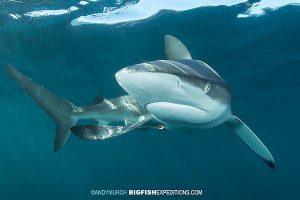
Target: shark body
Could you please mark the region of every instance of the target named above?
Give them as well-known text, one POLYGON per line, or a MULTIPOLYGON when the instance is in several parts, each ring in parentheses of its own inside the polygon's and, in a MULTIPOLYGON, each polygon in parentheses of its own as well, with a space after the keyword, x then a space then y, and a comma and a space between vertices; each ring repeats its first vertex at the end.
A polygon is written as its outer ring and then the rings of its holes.
POLYGON ((274 158, 266 147, 248 126, 232 113, 231 108, 231 94, 228 86, 224 80, 207 64, 199 60, 193 59, 190 53, 183 43, 173 36, 165 35, 165 51, 167 60, 160 60, 138 64, 123 68, 117 72, 115 76, 118 83, 128 94, 128 95, 110 99, 98 98, 96 102, 92 105, 83 107, 79 107, 68 101, 55 95, 43 87, 39 85, 18 71, 11 65, 7 65, 7 70, 10 75, 41 107, 55 121, 57 128, 54 144, 54 151, 60 150, 66 142, 72 132, 79 137, 88 140, 101 140, 121 135, 136 129, 147 129, 151 128, 172 130, 185 129, 201 129, 212 128, 225 123, 231 129, 263 159, 267 163, 269 167, 274 168, 275 164, 274 158), (92 123, 78 124, 79 120, 88 120, 94 121, 92 123))

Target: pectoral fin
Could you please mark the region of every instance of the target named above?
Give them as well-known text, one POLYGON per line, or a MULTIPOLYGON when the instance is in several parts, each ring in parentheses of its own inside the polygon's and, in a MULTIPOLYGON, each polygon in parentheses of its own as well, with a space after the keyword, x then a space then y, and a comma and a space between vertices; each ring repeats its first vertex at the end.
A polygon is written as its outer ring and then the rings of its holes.
POLYGON ((97 96, 94 101, 93 104, 93 105, 102 103, 106 100, 102 97, 100 96, 97 96))
POLYGON ((146 116, 141 116, 137 122, 133 124, 126 126, 115 126, 103 125, 99 126, 93 125, 85 125, 75 126, 71 128, 71 131, 76 135, 81 138, 89 140, 102 140, 121 135, 128 132, 133 130, 139 127, 152 119, 152 115, 144 115, 146 116))
POLYGON ((257 153, 257 155, 261 157, 266 163, 269 167, 274 168, 275 168, 275 162, 273 157, 267 148, 254 133, 248 126, 237 117, 236 116, 232 116, 225 124, 233 130, 245 143, 249 145, 249 147, 257 153))

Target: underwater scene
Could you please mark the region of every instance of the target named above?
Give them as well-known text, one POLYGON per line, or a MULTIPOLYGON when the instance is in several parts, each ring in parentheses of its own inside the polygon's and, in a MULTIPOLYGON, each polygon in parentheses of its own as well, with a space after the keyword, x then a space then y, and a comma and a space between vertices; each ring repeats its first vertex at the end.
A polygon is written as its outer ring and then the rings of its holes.
POLYGON ((72 199, 76 200, 99 199, 220 199, 240 200, 267 199, 299 199, 300 183, 299 135, 300 91, 300 0, 89 0, 0 0, 0 108, 1 134, 0 196, 0 200, 31 199, 72 199))

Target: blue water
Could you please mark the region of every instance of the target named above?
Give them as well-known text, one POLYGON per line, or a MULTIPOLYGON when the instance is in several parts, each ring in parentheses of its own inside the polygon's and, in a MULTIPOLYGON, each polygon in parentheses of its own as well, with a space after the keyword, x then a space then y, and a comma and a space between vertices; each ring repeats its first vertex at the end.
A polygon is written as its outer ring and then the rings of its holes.
MULTIPOLYGON (((91 189, 203 189, 202 199, 299 199, 300 184, 299 137, 300 59, 300 8, 296 6, 287 6, 259 17, 237 18, 237 14, 245 9, 242 5, 229 7, 204 7, 180 13, 168 12, 153 19, 130 25, 118 26, 96 25, 71 26, 72 14, 42 19, 14 21, 0 15, 0 66, 10 63, 39 83, 78 105, 91 104, 96 96, 102 96, 108 98, 126 94, 116 82, 114 75, 117 70, 132 64, 164 58, 163 38, 165 34, 171 34, 181 39, 189 49, 194 58, 203 60, 215 69, 229 85, 233 95, 232 110, 251 127, 271 151, 276 161, 276 170, 270 169, 237 137, 229 130, 223 126, 214 129, 185 132, 171 132, 154 130, 146 131, 134 131, 122 136, 99 142, 84 141, 73 135, 61 151, 53 153, 53 144, 55 126, 51 119, 6 74, 4 68, 0 68, 0 118, 1 124, 0 155, 1 159, 0 172, 0 199, 107 199, 111 197, 92 197, 90 193, 91 189)), ((191 199, 189 196, 181 199, 191 199)))

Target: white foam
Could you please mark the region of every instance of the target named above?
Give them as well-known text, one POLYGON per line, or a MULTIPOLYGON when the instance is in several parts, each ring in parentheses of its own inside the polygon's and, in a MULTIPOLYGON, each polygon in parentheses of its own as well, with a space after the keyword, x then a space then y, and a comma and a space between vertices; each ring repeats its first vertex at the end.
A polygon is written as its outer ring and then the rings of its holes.
MULTIPOLYGON (((147 19, 154 16, 163 10, 170 10, 178 12, 185 11, 200 7, 215 6, 232 6, 241 3, 247 3, 247 0, 224 0, 220 1, 216 0, 140 0, 138 1, 134 0, 123 4, 124 0, 115 0, 115 5, 118 7, 104 7, 102 12, 81 16, 71 21, 71 24, 75 26, 85 24, 108 24, 106 25, 123 24, 147 19)), ((264 14, 266 10, 275 10, 288 5, 300 5, 300 0, 262 0, 251 5, 247 11, 238 15, 237 18, 244 18, 254 16, 260 16, 264 14)), ((39 10, 23 13, 24 16, 36 18, 38 17, 53 16, 63 15, 68 14, 79 9, 81 7, 71 6, 71 8, 54 10, 39 10)), ((102 0, 79 0, 77 4, 81 6, 84 6, 92 2, 98 2, 102 0)), ((21 16, 17 14, 9 14, 9 16, 16 20, 21 18, 21 16)), ((17 0, 7 0, 11 1, 20 2, 17 0)))
POLYGON ((71 6, 71 7, 67 9, 51 10, 40 10, 28 12, 23 15, 25 16, 35 18, 40 17, 51 16, 55 16, 68 14, 79 9, 79 8, 75 6, 71 6))
POLYGON ((89 15, 79 17, 73 20, 71 23, 73 26, 84 24, 110 24, 108 25, 130 22, 146 19, 154 16, 162 10, 184 11, 200 7, 207 6, 218 6, 223 5, 230 6, 245 2, 248 0, 225 0, 221 1, 213 0, 202 0, 204 1, 196 0, 141 0, 137 3, 128 3, 124 6, 118 9, 105 13, 97 13, 89 15))
POLYGON ((116 0, 115 3, 117 5, 121 5, 122 4, 124 0, 116 0))
POLYGON ((236 17, 241 18, 245 18, 250 16, 247 14, 238 14, 238 16, 236 17))
POLYGON ((72 6, 68 9, 71 11, 75 11, 79 9, 79 8, 75 6, 72 6))
POLYGON ((80 1, 78 4, 83 6, 89 4, 89 2, 85 1, 80 1))
POLYGON ((113 11, 114 10, 119 9, 116 7, 104 7, 103 9, 103 13, 108 13, 113 11))
MULTIPOLYGON (((18 0, 9 0, 6 2, 13 2, 18 3, 22 3, 22 1, 18 0)), ((4 2, 5 2, 5 1, 4 0, 4 2)))
POLYGON ((33 17, 38 17, 49 16, 53 16, 62 15, 70 13, 70 10, 68 9, 61 9, 59 10, 40 10, 28 12, 24 14, 24 16, 33 17))
POLYGON ((239 14, 238 17, 239 18, 254 16, 260 16, 264 14, 265 14, 265 10, 268 9, 275 10, 288 5, 300 5, 300 0, 262 0, 259 2, 257 2, 252 5, 248 10, 247 12, 243 14, 239 14))
POLYGON ((14 19, 20 19, 22 17, 18 14, 8 14, 14 19))

